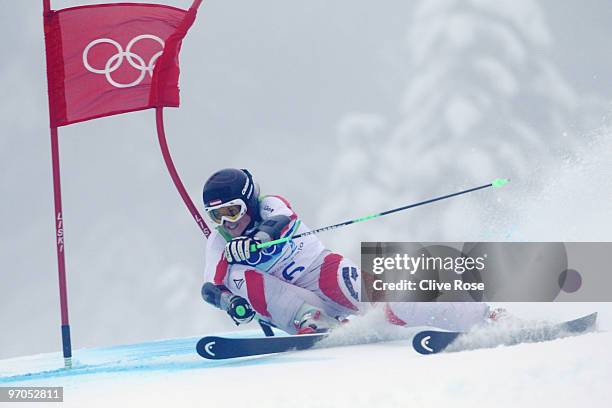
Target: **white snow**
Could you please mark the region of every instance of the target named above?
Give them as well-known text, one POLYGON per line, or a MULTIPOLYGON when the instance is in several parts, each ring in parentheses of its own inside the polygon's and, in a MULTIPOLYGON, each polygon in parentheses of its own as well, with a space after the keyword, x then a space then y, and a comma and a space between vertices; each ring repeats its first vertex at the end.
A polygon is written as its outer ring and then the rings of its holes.
MULTIPOLYGON (((604 407, 609 396, 609 385, 612 381, 612 333, 597 332, 540 343, 421 356, 412 350, 409 330, 397 328, 376 331, 375 336, 390 338, 401 333, 405 339, 381 343, 310 350, 273 355, 222 361, 211 361, 200 358, 194 351, 197 338, 177 339, 123 346, 76 351, 74 369, 63 370, 60 353, 0 360, 0 385, 43 386, 63 386, 65 402, 56 404, 63 407, 147 406, 216 407, 229 405, 239 407, 420 407, 439 406, 466 407, 481 406, 510 407, 575 406, 604 407)), ((369 322, 367 318, 349 327, 339 338, 364 335, 369 322)))

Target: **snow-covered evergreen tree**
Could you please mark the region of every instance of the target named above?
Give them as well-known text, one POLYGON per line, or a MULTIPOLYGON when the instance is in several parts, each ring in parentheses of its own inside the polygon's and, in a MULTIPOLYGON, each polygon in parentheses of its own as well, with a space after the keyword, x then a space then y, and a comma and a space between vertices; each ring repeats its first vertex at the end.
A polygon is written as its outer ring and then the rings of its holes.
MULTIPOLYGON (((509 177, 520 183, 529 183, 535 186, 547 159, 572 152, 574 144, 582 140, 571 132, 584 117, 583 112, 594 112, 593 106, 584 107, 586 99, 576 93, 562 76, 549 56, 553 40, 542 9, 535 0, 423 0, 417 4, 410 22, 407 40, 406 86, 402 96, 398 118, 393 120, 370 114, 350 114, 339 125, 339 156, 331 185, 332 201, 321 214, 321 223, 352 215, 361 215, 489 182, 498 177, 509 177), (349 206, 355 214, 348 215, 345 210, 349 206)), ((479 203, 492 204, 511 192, 500 194, 479 193, 415 213, 372 223, 356 231, 356 239, 407 240, 432 240, 478 238, 483 236, 471 234, 473 226, 483 226, 483 217, 490 216, 479 203)), ((328 237, 338 247, 343 247, 342 237, 328 237)))

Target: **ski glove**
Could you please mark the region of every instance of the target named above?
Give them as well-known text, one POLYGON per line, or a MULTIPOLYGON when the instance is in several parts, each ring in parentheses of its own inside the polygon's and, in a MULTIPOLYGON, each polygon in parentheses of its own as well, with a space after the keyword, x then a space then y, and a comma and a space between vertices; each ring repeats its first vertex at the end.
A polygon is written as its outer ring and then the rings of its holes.
POLYGON ((233 239, 226 244, 224 253, 226 259, 229 264, 241 263, 246 262, 250 258, 251 254, 250 249, 251 245, 260 243, 259 241, 245 236, 241 236, 233 239))
POLYGON ((203 299, 208 303, 218 308, 227 312, 228 314, 237 325, 250 322, 255 316, 255 312, 247 300, 228 291, 224 286, 206 282, 203 286, 201 291, 203 299))
POLYGON ((253 320, 255 316, 255 312, 250 305, 247 300, 239 296, 235 295, 236 296, 231 297, 227 306, 226 306, 228 315, 230 316, 237 326, 238 325, 248 323, 253 320))

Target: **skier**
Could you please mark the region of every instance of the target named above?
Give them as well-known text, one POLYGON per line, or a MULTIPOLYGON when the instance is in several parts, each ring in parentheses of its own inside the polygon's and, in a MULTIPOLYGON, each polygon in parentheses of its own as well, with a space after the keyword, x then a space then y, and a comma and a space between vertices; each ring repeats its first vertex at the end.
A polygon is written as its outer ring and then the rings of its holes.
POLYGON ((221 296, 211 293, 210 285, 204 285, 203 297, 226 310, 237 324, 248 322, 258 313, 262 319, 289 333, 310 333, 327 330, 337 325, 344 318, 359 311, 358 304, 360 281, 357 266, 348 259, 326 249, 318 238, 314 235, 251 252, 252 245, 308 231, 308 227, 300 222, 288 201, 277 195, 260 196, 258 185, 247 169, 223 169, 213 174, 206 182, 203 189, 203 197, 206 215, 217 227, 207 241, 205 280, 214 284, 221 290, 221 296))
MULTIPOLYGON (((227 312, 236 324, 248 323, 258 314, 262 320, 291 334, 304 334, 327 331, 337 326, 349 316, 365 312, 369 306, 359 302, 361 286, 360 270, 352 261, 341 255, 328 250, 314 234, 254 251, 250 249, 254 245, 310 231, 308 227, 302 223, 288 201, 279 195, 260 196, 259 187, 248 170, 227 168, 216 172, 206 182, 202 191, 206 217, 217 226, 208 239, 206 250, 205 284, 202 289, 202 296, 209 303, 227 312)), ((390 303, 385 305, 386 318, 393 324, 411 326, 428 325, 450 330, 465 330, 484 321, 490 314, 488 305, 481 303, 390 303)))

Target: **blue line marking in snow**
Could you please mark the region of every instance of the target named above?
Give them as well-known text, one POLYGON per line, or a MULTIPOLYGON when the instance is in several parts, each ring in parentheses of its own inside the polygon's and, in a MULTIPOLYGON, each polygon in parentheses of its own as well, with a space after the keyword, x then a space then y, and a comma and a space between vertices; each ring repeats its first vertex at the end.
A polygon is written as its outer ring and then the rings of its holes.
MULTIPOLYGON (((0 384, 46 380, 97 374, 133 373, 173 371, 207 369, 222 366, 228 367, 285 363, 289 363, 304 359, 296 356, 285 356, 281 359, 274 355, 228 360, 213 361, 204 359, 197 355, 195 348, 200 337, 186 338, 156 341, 137 344, 113 346, 102 348, 76 350, 73 354, 73 367, 69 369, 63 368, 63 358, 61 352, 0 360, 0 384)), ((221 334, 227 337, 261 337, 261 331, 248 331, 244 332, 221 334)))

